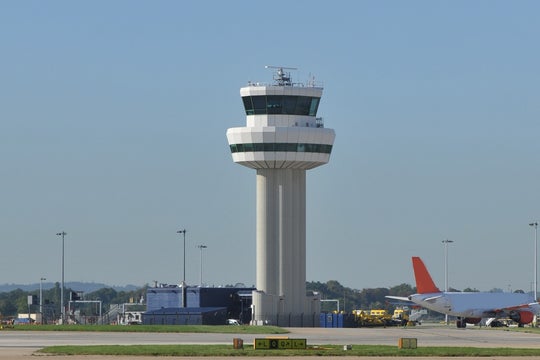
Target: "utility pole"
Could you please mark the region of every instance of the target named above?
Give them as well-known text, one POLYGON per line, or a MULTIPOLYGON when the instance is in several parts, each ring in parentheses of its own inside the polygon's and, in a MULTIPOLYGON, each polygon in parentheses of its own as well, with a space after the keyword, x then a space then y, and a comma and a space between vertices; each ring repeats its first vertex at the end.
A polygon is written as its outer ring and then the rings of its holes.
POLYGON ((197 246, 200 250, 200 279, 199 286, 202 287, 203 283, 203 249, 206 249, 207 247, 208 246, 202 244, 197 246))
POLYGON ((60 294, 61 300, 60 298, 61 306, 61 324, 64 324, 65 318, 64 297, 64 237, 68 234, 64 231, 61 232, 56 234, 57 236, 61 236, 62 240, 62 250, 61 271, 61 296, 60 294))
POLYGON ((40 278, 39 301, 39 311, 41 318, 40 322, 43 324, 43 302, 42 297, 43 299, 42 282, 47 279, 43 277, 40 278))
POLYGON ((533 222, 529 224, 529 226, 534 227, 535 232, 534 243, 534 280, 533 289, 534 301, 536 302, 538 298, 537 296, 538 292, 538 288, 537 275, 538 271, 537 260, 537 249, 538 245, 537 238, 537 234, 538 222, 533 222))
POLYGON ((183 234, 183 272, 182 285, 181 283, 182 289, 182 308, 186 307, 186 303, 185 299, 186 295, 185 289, 186 285, 185 279, 186 267, 186 241, 185 243, 186 235, 186 229, 182 229, 184 230, 178 230, 177 233, 182 234, 183 234))
MULTIPOLYGON (((445 268, 445 292, 448 292, 448 245, 449 243, 453 243, 454 241, 446 239, 441 242, 444 244, 445 268)), ((448 326, 448 314, 445 314, 445 322, 448 326)))

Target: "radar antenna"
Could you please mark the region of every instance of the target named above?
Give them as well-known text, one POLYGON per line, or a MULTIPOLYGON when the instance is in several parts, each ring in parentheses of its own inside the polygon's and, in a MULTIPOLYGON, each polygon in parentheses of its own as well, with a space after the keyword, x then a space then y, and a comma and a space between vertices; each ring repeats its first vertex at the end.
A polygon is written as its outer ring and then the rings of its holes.
POLYGON ((274 81, 276 82, 278 86, 292 86, 290 72, 284 72, 284 68, 286 70, 297 70, 297 68, 290 67, 276 66, 270 66, 268 65, 264 68, 276 69, 276 71, 273 77, 274 81))

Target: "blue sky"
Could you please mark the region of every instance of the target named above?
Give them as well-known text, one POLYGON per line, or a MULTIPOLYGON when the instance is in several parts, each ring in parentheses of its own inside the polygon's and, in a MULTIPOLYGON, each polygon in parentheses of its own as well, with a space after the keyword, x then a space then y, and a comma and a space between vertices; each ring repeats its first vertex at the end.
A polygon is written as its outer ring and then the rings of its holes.
POLYGON ((534 1, 213 1, 1 1, 0 6, 0 237, 1 244, 0 283, 36 283, 42 275, 50 281, 60 281, 61 240, 54 234, 66 230, 66 281, 93 281, 111 284, 177 283, 182 277, 182 239, 175 231, 186 228, 186 281, 198 284, 200 261, 199 243, 209 246, 203 253, 203 282, 212 285, 255 282, 255 172, 232 162, 225 135, 226 128, 246 125, 239 89, 250 81, 271 81, 272 74, 264 65, 298 66, 292 76, 301 82, 313 75, 325 87, 318 114, 337 135, 330 163, 307 173, 307 276, 310 281, 336 280, 351 288, 384 287, 413 282, 410 256, 422 256, 440 287, 444 287, 444 240, 449 238, 449 285, 456 288, 531 290, 534 265, 534 231, 527 223, 539 219, 540 51, 538 46, 540 2, 534 1))

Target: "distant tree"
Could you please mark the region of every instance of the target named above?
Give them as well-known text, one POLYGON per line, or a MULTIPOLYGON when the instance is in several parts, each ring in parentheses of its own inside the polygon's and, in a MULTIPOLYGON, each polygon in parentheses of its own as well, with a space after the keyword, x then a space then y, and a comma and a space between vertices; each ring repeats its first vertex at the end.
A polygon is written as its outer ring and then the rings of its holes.
POLYGON ((141 297, 141 296, 145 296, 147 287, 132 291, 117 291, 112 288, 103 288, 90 293, 86 294, 85 299, 90 300, 101 300, 105 309, 109 309, 111 304, 120 304, 133 302, 137 303, 141 297))
POLYGON ((307 282, 306 285, 307 289, 309 290, 320 294, 325 292, 327 288, 326 285, 318 281, 316 282, 307 282))
MULTIPOLYGON (((321 299, 335 299, 340 301, 340 310, 347 312, 354 310, 385 309, 392 310, 393 306, 386 299, 386 295, 405 296, 415 293, 415 289, 407 284, 403 284, 390 288, 366 288, 361 290, 357 290, 345 287, 335 280, 331 280, 326 283, 316 282, 307 282, 306 287, 308 291, 316 292, 321 295, 321 299)), ((335 304, 331 303, 322 303, 322 311, 331 311, 335 310, 335 304)))
MULTIPOLYGON (((85 295, 85 299, 88 300, 100 300, 105 304, 109 304, 113 302, 113 300, 117 300, 118 292, 112 288, 103 288, 92 292, 85 295)), ((120 301, 118 302, 114 301, 114 303, 127 302, 125 301, 120 301)))
POLYGON ((10 301, 10 300, 6 298, 8 297, 0 299, 0 315, 4 317, 12 317, 16 315, 17 311, 17 307, 16 307, 14 302, 10 301))
MULTIPOLYGON (((51 288, 52 292, 50 295, 51 302, 56 305, 54 311, 55 313, 60 314, 61 312, 61 308, 60 310, 61 304, 61 300, 60 302, 61 294, 61 287, 59 282, 55 282, 54 288, 52 290, 51 288)), ((67 300, 67 296, 68 296, 66 291, 64 291, 64 304, 66 304, 67 300)))
POLYGON ((17 298, 15 304, 17 308, 17 313, 28 313, 28 300, 27 296, 28 296, 26 293, 18 297, 17 298))
POLYGON ((389 294, 394 296, 398 296, 405 297, 415 293, 416 289, 412 287, 408 284, 402 283, 402 284, 392 287, 389 290, 389 294))
POLYGON ((462 291, 465 292, 479 292, 479 290, 475 288, 466 288, 462 291))
POLYGON ((344 287, 338 281, 334 280, 331 280, 326 283, 327 291, 336 295, 339 297, 339 295, 343 294, 344 287))
POLYGON ((368 307, 372 307, 372 304, 376 303, 376 307, 379 308, 386 302, 385 296, 390 295, 390 292, 388 288, 370 288, 361 290, 360 295, 359 293, 361 303, 364 308, 368 307))

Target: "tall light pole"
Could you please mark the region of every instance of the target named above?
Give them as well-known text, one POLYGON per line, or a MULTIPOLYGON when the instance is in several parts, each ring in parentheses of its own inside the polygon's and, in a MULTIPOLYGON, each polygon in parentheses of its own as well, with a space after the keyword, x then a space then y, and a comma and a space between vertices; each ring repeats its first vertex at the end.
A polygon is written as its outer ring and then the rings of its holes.
POLYGON ((200 287, 202 287, 203 281, 203 249, 206 249, 207 247, 207 246, 202 244, 197 246, 200 250, 200 287))
MULTIPOLYGON (((448 292, 448 245, 449 243, 453 243, 454 241, 446 239, 441 242, 444 244, 445 265, 445 292, 448 292)), ((447 325, 448 323, 448 316, 449 315, 445 314, 445 321, 447 325)))
POLYGON ((42 282, 47 279, 43 277, 41 277, 40 280, 39 299, 39 311, 41 318, 40 322, 43 323, 43 302, 42 297, 43 299, 42 282))
POLYGON ((64 298, 64 237, 68 234, 64 231, 60 232, 55 235, 60 236, 62 237, 62 250, 61 271, 61 296, 60 294, 61 300, 60 298, 61 306, 61 324, 64 324, 65 317, 64 298))
POLYGON ((448 292, 448 244, 453 242, 455 241, 451 240, 446 239, 441 242, 444 244, 445 265, 445 291, 448 292))
POLYGON ((186 262, 186 244, 185 239, 186 233, 186 229, 182 229, 184 230, 178 230, 177 233, 179 234, 183 234, 183 270, 182 289, 182 307, 185 307, 185 286, 186 286, 185 282, 186 262))
POLYGON ((534 282, 533 286, 534 296, 534 300, 536 303, 537 299, 538 290, 537 287, 538 287, 537 276, 538 269, 537 264, 537 234, 538 222, 533 222, 528 225, 535 228, 535 234, 534 255, 534 282))

